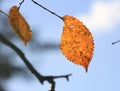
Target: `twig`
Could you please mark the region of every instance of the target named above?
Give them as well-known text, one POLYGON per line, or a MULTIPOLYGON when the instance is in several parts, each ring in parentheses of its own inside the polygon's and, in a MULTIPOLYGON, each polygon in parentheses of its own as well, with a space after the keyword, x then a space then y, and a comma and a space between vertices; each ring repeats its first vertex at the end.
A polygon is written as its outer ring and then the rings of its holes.
POLYGON ((119 42, 120 42, 120 40, 114 42, 111 44, 115 44, 119 42))
POLYGON ((18 10, 19 10, 24 1, 25 0, 22 0, 19 4, 18 10))
POLYGON ((62 78, 66 78, 67 81, 69 81, 69 76, 73 75, 72 74, 68 74, 68 75, 54 76, 48 76, 44 77, 50 84, 51 82, 51 86, 49 91, 55 91, 55 83, 54 79, 62 78))
POLYGON ((30 0, 33 2, 37 5, 49 12, 54 15, 63 20, 63 18, 54 12, 48 9, 40 4, 33 0, 30 0))
POLYGON ((51 85, 51 90, 48 91, 55 91, 55 83, 54 79, 61 78, 66 78, 68 82, 69 80, 69 76, 73 75, 71 74, 59 76, 43 76, 39 73, 37 71, 28 60, 25 56, 23 52, 17 47, 12 43, 5 38, 1 33, 0 35, 0 41, 4 44, 13 49, 18 55, 19 57, 20 55, 20 57, 28 68, 37 78, 40 82, 42 84, 45 82, 43 81, 48 81, 51 85))
POLYGON ((42 75, 39 74, 31 64, 26 58, 24 55, 24 53, 17 47, 12 43, 6 39, 3 35, 0 34, 0 41, 14 50, 20 57, 26 65, 31 72, 38 78, 41 83, 43 83, 42 75))
POLYGON ((7 16, 8 18, 8 16, 5 12, 4 13, 1 9, 0 12, 7 16))

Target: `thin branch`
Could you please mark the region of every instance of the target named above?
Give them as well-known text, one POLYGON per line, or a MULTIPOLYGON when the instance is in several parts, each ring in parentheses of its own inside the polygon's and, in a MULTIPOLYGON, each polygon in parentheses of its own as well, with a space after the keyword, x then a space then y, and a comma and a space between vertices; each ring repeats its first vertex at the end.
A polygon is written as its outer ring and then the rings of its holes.
POLYGON ((23 52, 17 47, 12 43, 5 38, 1 33, 0 35, 0 41, 7 46, 13 49, 18 55, 19 57, 20 55, 20 57, 28 68, 37 78, 40 82, 42 84, 45 82, 43 81, 48 81, 51 85, 51 90, 48 91, 55 91, 55 83, 54 79, 61 78, 66 78, 68 82, 69 80, 69 76, 73 75, 71 74, 59 76, 43 76, 39 73, 37 71, 28 60, 25 56, 23 52))
POLYGON ((61 78, 66 78, 67 81, 69 81, 69 76, 73 75, 72 74, 68 74, 68 75, 57 76, 53 77, 54 79, 61 78))
POLYGON ((0 12, 7 16, 8 18, 8 16, 5 12, 4 13, 1 9, 0 12))
POLYGON ((19 4, 18 10, 19 10, 24 1, 25 0, 22 0, 19 4))
POLYGON ((114 42, 111 44, 115 44, 119 42, 120 42, 120 40, 114 42))
POLYGON ((40 4, 33 0, 31 0, 32 2, 44 9, 50 13, 54 15, 63 20, 63 18, 54 12, 48 9, 40 4))
POLYGON ((39 74, 31 64, 24 55, 24 53, 17 47, 12 43, 6 39, 3 35, 0 34, 0 41, 14 50, 20 57, 28 68, 39 80, 43 85, 43 80, 42 75, 39 74))
POLYGON ((54 76, 47 76, 43 78, 46 79, 51 85, 50 90, 48 91, 55 91, 56 84, 55 83, 54 79, 62 78, 66 78, 68 82, 69 80, 69 76, 73 75, 72 74, 68 74, 68 75, 54 76))

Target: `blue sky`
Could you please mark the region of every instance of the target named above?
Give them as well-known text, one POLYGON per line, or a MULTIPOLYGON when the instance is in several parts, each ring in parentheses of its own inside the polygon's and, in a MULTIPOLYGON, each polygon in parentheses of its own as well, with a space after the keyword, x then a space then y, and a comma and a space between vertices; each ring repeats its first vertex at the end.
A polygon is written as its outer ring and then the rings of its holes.
MULTIPOLYGON (((88 70, 87 74, 82 66, 80 66, 76 65, 70 62, 64 57, 60 51, 60 50, 56 51, 52 51, 50 50, 41 54, 37 54, 33 57, 32 55, 27 48, 29 45, 29 43, 25 49, 21 42, 20 48, 23 48, 25 53, 26 53, 27 58, 32 62, 39 72, 40 72, 45 75, 62 75, 71 73, 74 75, 70 77, 70 82, 68 82, 64 79, 60 79, 56 80, 56 91, 119 91, 120 89, 120 70, 119 72, 120 66, 120 55, 119 57, 120 51, 120 43, 114 45, 110 44, 115 41, 120 39, 119 35, 120 33, 120 1, 118 0, 64 0, 55 1, 47 0, 35 0, 37 1, 48 8, 54 11, 58 14, 62 16, 67 15, 71 15, 76 17, 84 23, 89 29, 92 33, 94 38, 95 44, 95 49, 93 59, 92 59, 88 69, 88 70), (41 56, 44 61, 45 62, 38 61, 40 60, 37 60, 41 58, 41 56)), ((20 11, 24 16, 31 26, 31 30, 37 32, 37 36, 38 40, 45 42, 55 42, 59 43, 62 31, 63 22, 59 19, 53 15, 50 14, 41 8, 35 5, 29 0, 25 0, 25 2, 21 8, 20 11)), ((32 81, 28 81, 20 77, 13 77, 15 78, 11 78, 7 84, 9 91, 28 91, 26 90, 33 91, 48 91, 49 85, 46 81, 43 86, 37 81, 38 80, 34 77, 32 81)), ((19 2, 16 0, 5 0, 0 8, 6 12, 8 12, 10 7, 14 5, 19 5, 19 2)), ((21 62, 21 59, 17 58, 19 59, 17 60, 21 62)))

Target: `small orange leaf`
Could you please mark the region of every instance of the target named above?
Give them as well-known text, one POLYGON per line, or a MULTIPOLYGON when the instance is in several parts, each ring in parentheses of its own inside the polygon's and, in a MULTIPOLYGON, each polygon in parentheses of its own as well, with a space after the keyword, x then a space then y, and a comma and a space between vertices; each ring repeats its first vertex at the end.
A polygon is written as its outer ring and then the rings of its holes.
POLYGON ((66 15, 66 16, 63 17, 63 20, 65 24, 63 28, 63 32, 61 38, 60 48, 62 52, 65 56, 69 60, 76 64, 81 65, 86 69, 86 73, 87 72, 89 63, 93 55, 94 47, 94 43, 93 38, 90 32, 89 31, 83 23, 78 20, 78 19, 71 16, 66 15))
POLYGON ((23 42, 25 45, 26 45, 29 40, 30 42, 30 40, 32 36, 32 31, 31 33, 29 25, 24 18, 20 13, 17 6, 14 6, 10 8, 9 14, 9 18, 10 24, 13 29, 13 30, 23 42))

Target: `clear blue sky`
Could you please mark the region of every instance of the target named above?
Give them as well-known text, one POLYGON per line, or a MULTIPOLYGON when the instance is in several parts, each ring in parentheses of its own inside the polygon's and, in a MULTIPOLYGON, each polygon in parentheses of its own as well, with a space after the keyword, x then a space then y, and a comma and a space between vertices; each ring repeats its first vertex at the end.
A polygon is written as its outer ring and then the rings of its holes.
MULTIPOLYGON (((70 0, 52 0, 54 1, 48 0, 35 0, 37 1, 46 7, 54 11, 58 14, 62 16, 66 15, 71 15, 77 17, 89 28, 93 35, 95 43, 95 49, 93 59, 92 59, 88 69, 88 70, 87 74, 82 66, 78 66, 70 62, 64 57, 60 51, 61 50, 55 51, 49 51, 45 52, 42 54, 38 54, 33 57, 31 56, 32 54, 28 52, 27 47, 23 49, 25 49, 26 56, 28 57, 37 69, 40 72, 45 75, 62 75, 69 73, 70 73, 74 74, 70 77, 70 81, 68 82, 64 79, 60 79, 56 80, 56 91, 120 91, 120 70, 119 72, 120 66, 120 43, 114 45, 110 44, 115 41, 120 39, 120 1, 118 0, 70 0), (44 62, 38 61, 40 60, 41 56, 44 61, 44 62)), ((25 2, 23 5, 20 10, 21 12, 24 16, 31 26, 31 29, 36 32, 37 32, 37 38, 43 41, 51 42, 55 42, 59 43, 62 31, 63 22, 59 19, 53 15, 50 14, 41 8, 35 5, 29 0, 25 0, 25 2)), ((34 76, 33 81, 28 81, 19 77, 13 77, 15 78, 11 78, 7 85, 8 85, 8 87, 9 91, 48 91, 49 85, 46 81, 43 87, 37 80, 34 76)), ((0 8, 8 13, 10 7, 14 5, 19 5, 19 4, 18 0, 5 0, 0 8)), ((19 61, 22 59, 18 59, 19 61)), ((29 48, 29 43, 28 46, 29 48)))

